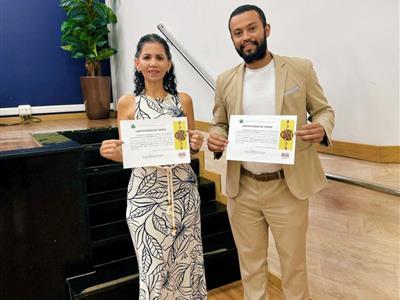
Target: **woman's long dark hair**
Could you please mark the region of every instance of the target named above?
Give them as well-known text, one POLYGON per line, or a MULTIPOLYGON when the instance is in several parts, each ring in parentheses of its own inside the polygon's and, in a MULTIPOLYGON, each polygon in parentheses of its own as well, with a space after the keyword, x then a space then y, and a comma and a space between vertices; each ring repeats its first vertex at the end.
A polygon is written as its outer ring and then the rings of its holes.
MULTIPOLYGON (((135 56, 138 59, 143 49, 144 44, 150 42, 154 43, 158 43, 162 45, 167 56, 168 60, 171 60, 171 55, 169 47, 167 43, 163 38, 156 34, 148 34, 142 37, 141 37, 137 46, 137 50, 135 56)), ((163 85, 165 90, 169 93, 175 96, 178 94, 176 86, 176 78, 174 72, 174 67, 171 63, 171 68, 165 75, 163 81, 163 85)), ((134 93, 136 96, 142 93, 145 89, 145 84, 144 77, 142 73, 135 69, 134 79, 135 87, 134 93)))

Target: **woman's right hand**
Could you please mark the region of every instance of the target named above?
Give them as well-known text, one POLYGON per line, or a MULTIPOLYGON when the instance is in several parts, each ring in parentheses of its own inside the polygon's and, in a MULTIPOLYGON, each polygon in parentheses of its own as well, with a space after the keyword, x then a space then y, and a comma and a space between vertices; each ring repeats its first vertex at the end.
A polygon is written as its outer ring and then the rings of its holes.
POLYGON ((103 157, 114 161, 121 162, 122 162, 122 154, 121 145, 124 143, 120 140, 112 139, 110 140, 104 140, 101 145, 100 149, 100 153, 103 157))

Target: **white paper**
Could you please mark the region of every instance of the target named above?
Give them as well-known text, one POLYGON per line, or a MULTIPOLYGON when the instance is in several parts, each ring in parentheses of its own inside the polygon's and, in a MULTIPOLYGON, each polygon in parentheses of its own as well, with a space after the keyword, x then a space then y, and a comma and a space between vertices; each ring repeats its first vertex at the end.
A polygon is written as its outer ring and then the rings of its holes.
POLYGON ((227 160, 243 161, 264 163, 285 164, 294 164, 295 158, 295 151, 296 137, 294 133, 296 129, 297 115, 231 115, 230 119, 227 152, 227 160))
POLYGON ((120 125, 121 139, 123 142, 122 146, 123 160, 123 168, 154 166, 186 163, 190 163, 190 157, 189 138, 187 130, 187 120, 185 116, 178 118, 145 119, 135 120, 121 120, 120 125))

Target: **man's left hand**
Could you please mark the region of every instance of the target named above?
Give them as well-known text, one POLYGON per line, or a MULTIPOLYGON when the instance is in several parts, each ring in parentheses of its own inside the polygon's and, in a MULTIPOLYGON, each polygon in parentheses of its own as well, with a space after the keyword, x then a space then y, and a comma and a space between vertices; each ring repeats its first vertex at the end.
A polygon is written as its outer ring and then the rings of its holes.
POLYGON ((302 126, 301 130, 296 131, 296 136, 302 140, 303 141, 313 143, 320 143, 323 139, 325 135, 325 131, 321 124, 317 122, 313 123, 309 123, 305 125, 302 126))

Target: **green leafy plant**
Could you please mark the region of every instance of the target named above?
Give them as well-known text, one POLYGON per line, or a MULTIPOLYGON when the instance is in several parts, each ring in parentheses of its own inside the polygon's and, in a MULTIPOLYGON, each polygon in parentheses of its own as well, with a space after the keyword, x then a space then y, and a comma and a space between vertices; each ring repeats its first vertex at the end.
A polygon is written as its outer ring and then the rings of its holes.
POLYGON ((98 0, 61 0, 60 5, 66 12, 67 18, 61 25, 62 39, 62 44, 61 48, 70 52, 73 58, 86 59, 85 66, 88 76, 101 76, 101 68, 100 61, 108 58, 115 54, 117 50, 109 46, 108 39, 109 28, 106 26, 117 22, 117 18, 112 9, 107 6, 98 0))

